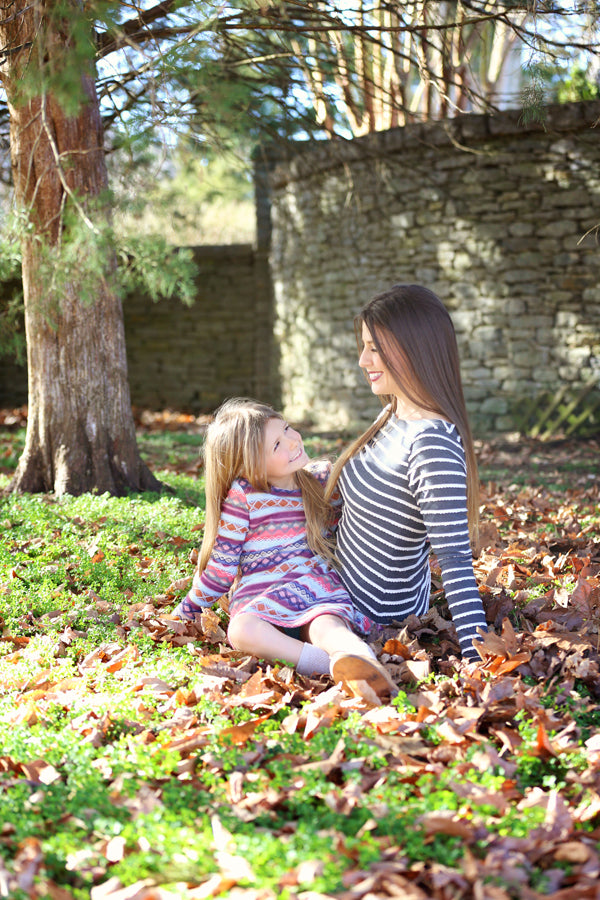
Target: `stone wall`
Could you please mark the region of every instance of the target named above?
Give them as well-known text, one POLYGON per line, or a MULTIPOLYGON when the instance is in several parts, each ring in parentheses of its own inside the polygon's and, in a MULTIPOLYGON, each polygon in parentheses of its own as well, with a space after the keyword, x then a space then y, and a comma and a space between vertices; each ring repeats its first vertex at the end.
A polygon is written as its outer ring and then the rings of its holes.
MULTIPOLYGON (((468 115, 447 122, 409 126, 347 142, 292 145, 289 157, 257 160, 257 246, 197 247, 199 270, 197 302, 189 310, 176 300, 154 304, 145 297, 128 296, 124 308, 132 403, 141 407, 210 411, 228 395, 253 395, 284 408, 289 418, 329 429, 350 427, 370 420, 379 407, 358 369, 351 318, 367 298, 395 282, 420 282, 435 290, 451 310, 461 347, 465 391, 476 433, 521 428, 524 409, 535 410, 560 390, 576 396, 584 384, 598 376, 600 365, 600 261, 597 229, 600 211, 600 102, 548 107, 545 124, 523 124, 520 112, 505 112, 493 117, 468 115)), ((0 406, 18 406, 27 401, 26 371, 0 358, 0 406)))
POLYGON ((598 376, 600 361, 600 259, 597 230, 600 219, 600 115, 600 102, 547 107, 545 124, 524 124, 518 110, 491 116, 469 115, 443 123, 413 125, 351 141, 293 147, 292 157, 272 161, 270 184, 272 219, 271 268, 274 286, 284 408, 291 419, 311 421, 321 428, 344 427, 371 419, 379 407, 359 371, 351 318, 373 293, 399 282, 421 283, 433 289, 448 306, 457 330, 463 364, 465 391, 475 433, 512 430, 521 424, 524 405, 566 386, 576 394, 589 379, 598 376))
MULTIPOLYGON (((197 295, 194 305, 188 308, 176 299, 153 302, 143 295, 128 295, 123 303, 131 397, 133 405, 154 409, 170 408, 198 413, 211 411, 227 397, 237 395, 256 396, 274 403, 278 402, 277 382, 272 366, 272 306, 266 258, 249 245, 234 245, 223 247, 201 246, 194 251, 199 270, 197 295)), ((27 402, 27 370, 0 357, 0 407, 16 407, 27 402)))

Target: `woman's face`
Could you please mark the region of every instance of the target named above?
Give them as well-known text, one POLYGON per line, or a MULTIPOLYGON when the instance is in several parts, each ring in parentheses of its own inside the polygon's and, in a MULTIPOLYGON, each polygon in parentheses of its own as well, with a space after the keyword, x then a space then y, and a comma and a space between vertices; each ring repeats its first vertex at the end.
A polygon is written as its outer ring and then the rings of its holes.
POLYGON ((363 321, 362 328, 362 351, 359 358, 359 365, 365 372, 370 382, 373 393, 377 395, 390 395, 399 396, 400 390, 392 373, 385 364, 378 351, 369 330, 363 321))

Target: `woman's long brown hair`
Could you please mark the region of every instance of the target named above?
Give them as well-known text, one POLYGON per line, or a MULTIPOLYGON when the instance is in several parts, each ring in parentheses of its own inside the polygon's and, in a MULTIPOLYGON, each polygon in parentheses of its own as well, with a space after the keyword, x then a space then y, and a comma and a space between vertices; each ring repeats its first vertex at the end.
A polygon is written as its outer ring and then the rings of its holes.
MULTIPOLYGON (((430 290, 422 286, 398 284, 372 298, 355 318, 354 324, 359 348, 362 340, 362 325, 366 326, 383 361, 392 374, 402 394, 419 407, 454 424, 459 432, 465 453, 467 468, 467 509, 469 522, 473 537, 477 532, 479 505, 479 482, 473 441, 463 392, 458 349, 454 327, 450 315, 439 298, 430 290)), ((381 397, 383 404, 391 407, 344 451, 334 466, 326 490, 326 497, 331 498, 344 464, 359 452, 395 411, 395 396, 381 397)))

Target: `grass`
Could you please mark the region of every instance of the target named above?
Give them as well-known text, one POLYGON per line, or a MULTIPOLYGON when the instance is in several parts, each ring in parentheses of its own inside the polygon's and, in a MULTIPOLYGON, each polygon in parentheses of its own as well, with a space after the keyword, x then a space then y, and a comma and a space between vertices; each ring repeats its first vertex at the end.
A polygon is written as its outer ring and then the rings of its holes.
MULTIPOLYGON (((252 898, 300 898, 309 890, 320 896, 389 896, 386 885, 414 886, 441 900, 445 883, 454 883, 456 898, 480 896, 485 883, 515 899, 524 885, 537 891, 588 885, 582 850, 567 864, 558 849, 566 840, 600 854, 600 822, 594 809, 599 760, 585 747, 600 725, 593 654, 587 653, 591 675, 570 666, 568 652, 535 645, 535 653, 548 653, 548 678, 511 671, 504 693, 491 667, 475 678, 435 653, 432 674, 418 686, 407 682, 391 707, 370 709, 328 693, 331 687, 241 658, 219 641, 184 635, 179 645, 164 618, 180 596, 173 584, 191 574, 190 553, 198 544, 203 504, 199 434, 145 433, 138 438, 144 456, 173 493, 112 497, 1 496, 0 505, 0 896, 82 900, 113 878, 120 886, 139 885, 140 899, 161 885, 162 897, 188 897, 198 885, 204 896, 228 896, 232 888, 252 898), (490 846, 499 854, 518 855, 517 866, 496 867, 490 846), (560 802, 563 816, 559 840, 547 804, 560 802)), ((532 550, 552 532, 553 539, 566 543, 574 508, 587 531, 600 528, 600 515, 591 495, 570 495, 590 469, 587 448, 580 466, 571 452, 546 462, 551 491, 560 490, 560 503, 545 509, 516 499, 528 478, 516 487, 514 466, 483 468, 512 510, 501 522, 508 540, 524 528, 519 563, 534 570, 532 550)), ((0 433, 0 487, 6 487, 23 444, 23 431, 0 433)), ((555 586, 574 588, 587 550, 580 541, 581 556, 555 574, 555 586)), ((308 442, 313 453, 338 451, 337 440, 316 436, 308 442)), ((529 573, 519 603, 538 598, 541 584, 529 573)), ((412 653, 431 652, 426 633, 411 643, 412 653)), ((535 497, 544 486, 542 469, 537 469, 535 497)), ((501 548, 488 567, 503 565, 501 548)), ((530 646, 535 637, 525 633, 519 646, 530 646)))

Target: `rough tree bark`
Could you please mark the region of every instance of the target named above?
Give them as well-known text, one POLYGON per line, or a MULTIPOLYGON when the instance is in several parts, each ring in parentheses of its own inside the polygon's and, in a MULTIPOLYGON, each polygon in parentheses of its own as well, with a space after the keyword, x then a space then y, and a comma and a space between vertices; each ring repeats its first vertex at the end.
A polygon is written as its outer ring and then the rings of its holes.
MULTIPOLYGON (((18 93, 26 67, 36 64, 36 42, 46 26, 46 13, 53 3, 18 1, 1 5, 0 38, 3 48, 9 48, 0 66, 0 75, 7 93, 11 120, 11 157, 17 206, 27 211, 31 229, 23 244, 23 279, 28 368, 28 421, 25 447, 10 488, 14 491, 67 493, 76 495, 92 490, 122 495, 131 490, 158 490, 161 486, 140 458, 136 440, 128 383, 125 342, 121 302, 112 284, 116 257, 107 259, 104 271, 98 274, 92 302, 82 302, 80 273, 72 271, 57 296, 49 289, 42 265, 43 244, 56 246, 63 236, 64 209, 74 205, 82 216, 108 215, 89 205, 108 188, 102 126, 93 73, 81 74, 84 100, 77 114, 69 116, 50 91, 24 100, 18 93)), ((54 30, 44 45, 57 61, 69 50, 68 28, 54 30)))

